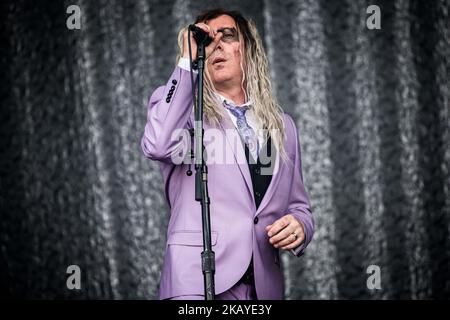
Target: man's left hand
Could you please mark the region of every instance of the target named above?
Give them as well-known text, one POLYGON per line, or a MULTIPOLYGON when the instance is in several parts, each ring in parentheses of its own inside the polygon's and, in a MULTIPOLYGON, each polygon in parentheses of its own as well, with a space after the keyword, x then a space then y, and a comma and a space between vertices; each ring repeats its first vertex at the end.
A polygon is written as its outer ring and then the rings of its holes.
POLYGON ((267 226, 266 229, 269 238, 269 242, 276 248, 280 248, 284 250, 290 250, 295 248, 302 244, 305 238, 304 229, 303 224, 291 214, 288 214, 277 220, 272 224, 267 226))

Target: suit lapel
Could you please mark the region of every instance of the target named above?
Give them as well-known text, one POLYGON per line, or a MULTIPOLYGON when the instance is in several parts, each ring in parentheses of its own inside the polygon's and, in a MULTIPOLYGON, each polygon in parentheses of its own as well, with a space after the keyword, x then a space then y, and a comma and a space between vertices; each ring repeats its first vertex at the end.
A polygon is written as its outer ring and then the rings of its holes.
MULTIPOLYGON (((220 125, 224 131, 226 138, 228 144, 233 153, 233 156, 245 181, 245 182, 254 204, 255 202, 251 177, 247 162, 244 148, 242 144, 241 139, 233 123, 229 117, 223 117, 223 120, 220 125)), ((254 216, 256 216, 267 206, 274 194, 281 177, 281 172, 283 168, 280 162, 280 156, 278 150, 276 152, 274 169, 272 178, 267 190, 254 216)), ((272 148, 275 148, 274 142, 272 140, 272 148)))
POLYGON ((224 131, 226 138, 228 144, 233 153, 233 156, 245 181, 249 193, 250 193, 254 204, 254 199, 253 188, 249 168, 247 163, 244 149, 242 145, 240 136, 231 120, 227 117, 223 117, 223 120, 220 125, 224 131))
MULTIPOLYGON (((273 158, 273 154, 275 151, 275 159, 270 161, 274 161, 275 163, 273 166, 272 177, 266 191, 256 212, 254 213, 256 217, 267 205, 270 201, 275 192, 280 178, 279 169, 279 163, 280 159, 279 157, 279 153, 275 146, 273 139, 272 138, 269 145, 267 139, 260 153, 260 159, 263 160, 262 157, 264 156, 268 156, 268 148, 270 144, 270 148, 271 159, 273 158)), ((261 173, 263 173, 263 166, 261 166, 261 173)))
MULTIPOLYGON (((267 190, 263 197, 259 206, 255 214, 256 217, 267 205, 270 201, 275 192, 276 189, 280 179, 281 174, 280 173, 281 169, 280 164, 280 158, 278 150, 276 151, 275 160, 275 165, 274 165, 272 178, 269 185, 267 190)), ((273 140, 271 144, 272 150, 276 147, 275 146, 273 140)))

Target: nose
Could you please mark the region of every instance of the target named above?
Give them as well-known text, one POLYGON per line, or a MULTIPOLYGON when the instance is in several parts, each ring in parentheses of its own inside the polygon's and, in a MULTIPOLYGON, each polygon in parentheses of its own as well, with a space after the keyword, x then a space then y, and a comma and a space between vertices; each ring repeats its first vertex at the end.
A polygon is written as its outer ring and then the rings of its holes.
POLYGON ((223 45, 222 41, 223 33, 221 32, 216 32, 215 34, 215 38, 217 37, 220 39, 217 42, 216 49, 218 48, 223 49, 223 48, 222 44, 223 45))
POLYGON ((218 49, 223 50, 223 46, 222 41, 219 41, 217 44, 215 49, 218 50, 218 49))

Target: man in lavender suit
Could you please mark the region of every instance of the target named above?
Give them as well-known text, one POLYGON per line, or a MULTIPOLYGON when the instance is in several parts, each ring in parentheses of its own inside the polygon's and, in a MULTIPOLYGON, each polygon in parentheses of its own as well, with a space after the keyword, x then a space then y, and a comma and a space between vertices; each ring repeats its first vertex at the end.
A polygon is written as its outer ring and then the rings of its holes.
MULTIPOLYGON (((291 117, 281 111, 272 94, 266 56, 254 23, 235 11, 209 10, 196 18, 196 25, 208 33, 213 40, 206 48, 204 103, 205 151, 207 155, 212 237, 212 248, 215 253, 215 299, 283 299, 283 277, 280 262, 280 250, 288 250, 300 257, 313 237, 314 223, 307 194, 303 182, 299 139, 296 127, 291 117)), ((179 139, 174 133, 193 128, 193 104, 188 45, 190 40, 195 61, 197 48, 194 39, 188 39, 186 28, 179 35, 180 56, 176 67, 166 85, 155 89, 149 101, 147 122, 141 144, 145 156, 159 162, 165 185, 165 192, 171 211, 167 237, 166 253, 160 283, 160 299, 204 299, 204 287, 200 253, 203 249, 201 207, 195 199, 195 175, 187 175, 186 141, 191 142, 191 138, 179 139)))

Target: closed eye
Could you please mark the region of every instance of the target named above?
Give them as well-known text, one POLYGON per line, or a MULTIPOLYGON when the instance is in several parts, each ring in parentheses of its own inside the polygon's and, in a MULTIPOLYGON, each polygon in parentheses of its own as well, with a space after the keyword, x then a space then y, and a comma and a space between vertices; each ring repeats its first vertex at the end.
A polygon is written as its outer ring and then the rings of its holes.
POLYGON ((223 35, 222 36, 221 40, 225 42, 231 42, 238 41, 238 34, 236 28, 220 28, 222 29, 218 29, 217 32, 222 32, 223 35))

